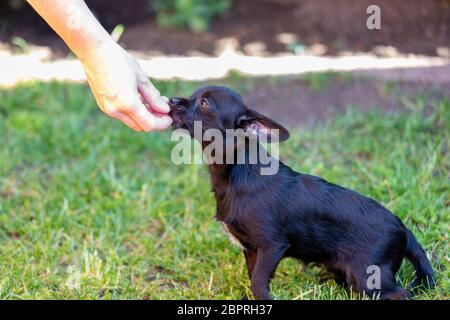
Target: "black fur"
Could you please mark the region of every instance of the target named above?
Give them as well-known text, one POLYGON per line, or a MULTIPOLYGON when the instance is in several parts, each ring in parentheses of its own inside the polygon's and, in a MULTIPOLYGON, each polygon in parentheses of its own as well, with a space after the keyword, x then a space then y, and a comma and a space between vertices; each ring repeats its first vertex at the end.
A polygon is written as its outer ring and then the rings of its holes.
MULTIPOLYGON (((281 259, 285 257, 295 257, 304 262, 321 264, 334 274, 336 280, 359 293, 365 293, 372 297, 378 295, 383 299, 402 299, 408 296, 408 292, 396 283, 395 276, 404 257, 409 259, 416 270, 417 278, 413 285, 424 285, 430 287, 434 285, 433 272, 425 253, 412 234, 397 217, 377 202, 356 192, 328 182, 321 178, 296 172, 280 162, 278 174, 272 175, 260 175, 261 163, 251 164, 247 162, 243 164, 209 164, 213 191, 217 201, 216 217, 242 245, 254 296, 259 299, 269 299, 269 283, 281 259), (367 273, 367 266, 378 265, 381 271, 381 289, 368 288, 367 280, 371 273, 367 273)), ((189 99, 172 98, 170 102, 175 128, 185 128, 192 133, 193 121, 202 121, 205 130, 209 128, 226 129, 248 129, 251 124, 259 130, 274 128, 280 130, 281 141, 287 139, 288 133, 282 126, 246 107, 238 94, 225 87, 208 87, 197 90, 189 99)))

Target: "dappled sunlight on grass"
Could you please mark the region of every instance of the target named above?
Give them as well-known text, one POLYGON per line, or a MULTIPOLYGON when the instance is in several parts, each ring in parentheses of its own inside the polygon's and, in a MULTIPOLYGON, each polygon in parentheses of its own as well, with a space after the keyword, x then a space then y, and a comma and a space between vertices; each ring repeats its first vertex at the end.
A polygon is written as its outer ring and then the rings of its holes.
MULTIPOLYGON (((250 76, 273 76, 305 74, 311 72, 341 71, 352 72, 370 71, 374 76, 381 76, 376 71, 386 72, 390 78, 397 79, 404 77, 403 73, 412 73, 415 79, 423 78, 424 69, 431 68, 429 72, 440 74, 439 81, 449 81, 446 69, 450 63, 450 59, 441 57, 430 57, 409 55, 392 57, 379 57, 373 54, 360 53, 336 56, 320 56, 307 54, 301 55, 288 54, 271 56, 249 56, 241 53, 232 48, 225 48, 218 57, 192 56, 169 56, 153 57, 140 59, 140 64, 149 76, 155 79, 172 79, 197 80, 221 79, 233 72, 237 72, 250 76), (432 68, 445 68, 440 71, 432 68)), ((62 81, 85 82, 86 78, 82 65, 78 60, 70 59, 61 59, 53 61, 43 61, 42 55, 40 51, 19 55, 14 55, 0 51, 0 86, 12 86, 20 82, 33 80, 46 81, 57 80, 62 81)), ((433 81, 433 77, 428 77, 426 81, 433 81)))

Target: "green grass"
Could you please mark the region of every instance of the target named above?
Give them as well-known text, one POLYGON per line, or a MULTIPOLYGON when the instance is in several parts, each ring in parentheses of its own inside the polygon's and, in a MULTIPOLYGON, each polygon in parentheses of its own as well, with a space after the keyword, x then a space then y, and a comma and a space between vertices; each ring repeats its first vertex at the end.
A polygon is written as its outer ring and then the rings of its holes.
POLYGON ((308 86, 312 91, 319 92, 325 89, 333 80, 337 80, 350 81, 352 77, 351 73, 347 73, 330 71, 324 72, 314 72, 305 74, 302 78, 303 80, 308 86))
MULTIPOLYGON (((205 167, 197 165, 174 166, 170 159, 171 148, 170 133, 135 133, 100 113, 87 89, 82 85, 49 83, 18 86, 14 89, 0 91, 0 299, 180 299, 238 299, 250 290, 241 252, 229 242, 214 219, 215 206, 205 167)), ((412 110, 406 114, 379 115, 376 111, 363 115, 354 110, 327 124, 294 132, 291 139, 281 145, 282 160, 297 170, 318 175, 373 197, 395 212, 414 233, 430 255, 437 278, 437 289, 418 294, 415 299, 448 299, 450 290, 449 247, 449 132, 450 104, 448 99, 433 106, 433 112, 424 115, 421 105, 412 103, 412 110)), ((340 299, 355 298, 331 281, 319 282, 324 273, 320 268, 302 265, 286 258, 280 265, 272 285, 272 292, 277 299, 340 299)), ((161 82, 156 84, 167 95, 189 93, 198 84, 177 82, 161 82)), ((414 279, 413 268, 405 262, 398 275, 399 281, 405 285, 414 279)))

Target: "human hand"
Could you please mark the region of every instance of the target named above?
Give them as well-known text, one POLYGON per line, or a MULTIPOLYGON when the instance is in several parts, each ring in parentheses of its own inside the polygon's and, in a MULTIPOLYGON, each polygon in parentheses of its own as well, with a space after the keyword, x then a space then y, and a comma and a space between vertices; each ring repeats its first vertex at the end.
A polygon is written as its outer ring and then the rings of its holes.
POLYGON ((80 58, 87 76, 89 85, 101 110, 108 115, 118 119, 131 128, 136 131, 154 131, 163 130, 169 127, 173 120, 167 115, 170 110, 168 103, 168 99, 160 94, 150 81, 134 57, 133 57, 116 43, 112 41, 108 42, 100 45, 80 58))

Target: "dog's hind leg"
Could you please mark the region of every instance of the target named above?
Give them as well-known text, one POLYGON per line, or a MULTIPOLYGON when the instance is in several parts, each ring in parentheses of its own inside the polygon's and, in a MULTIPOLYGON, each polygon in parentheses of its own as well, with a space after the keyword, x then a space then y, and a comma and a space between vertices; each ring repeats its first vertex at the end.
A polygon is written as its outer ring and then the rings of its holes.
POLYGON ((397 270, 397 266, 393 267, 390 263, 379 266, 378 272, 371 273, 366 271, 368 270, 363 268, 346 269, 346 278, 348 286, 352 288, 353 291, 360 293, 365 293, 370 299, 393 300, 400 300, 408 298, 409 296, 408 292, 403 288, 397 284, 395 277, 395 273, 393 269, 397 270))
POLYGON ((382 280, 380 294, 380 300, 401 300, 408 299, 409 295, 408 291, 403 288, 396 282, 395 276, 391 271, 387 271, 382 273, 382 280))
POLYGON ((277 244, 279 245, 274 245, 268 248, 258 248, 255 266, 252 274, 251 283, 251 287, 253 294, 256 299, 265 300, 271 299, 269 292, 270 281, 280 261, 283 257, 289 245, 281 245, 277 244))
POLYGON ((381 293, 380 299, 383 300, 404 300, 409 298, 409 295, 408 291, 401 287, 400 286, 396 286, 396 287, 393 291, 381 293))
POLYGON ((333 279, 336 283, 337 284, 345 287, 347 286, 346 277, 345 279, 345 274, 341 271, 336 269, 332 271, 333 279))
POLYGON ((407 290, 406 290, 397 283, 395 276, 401 264, 397 261, 395 262, 391 262, 381 266, 381 281, 380 300, 401 300, 406 299, 410 296, 407 290))

